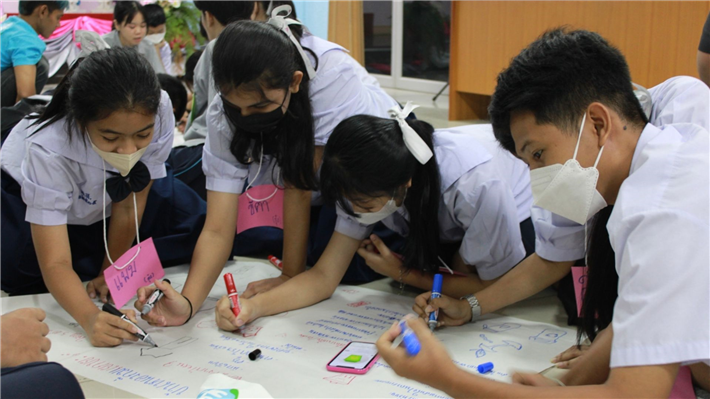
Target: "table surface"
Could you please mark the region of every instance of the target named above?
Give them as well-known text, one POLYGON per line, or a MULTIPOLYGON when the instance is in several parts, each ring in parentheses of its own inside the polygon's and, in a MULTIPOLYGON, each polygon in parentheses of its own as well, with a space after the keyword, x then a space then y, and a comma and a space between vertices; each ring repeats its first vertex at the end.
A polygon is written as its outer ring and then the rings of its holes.
MULTIPOLYGON (((538 322, 547 323, 567 328, 567 316, 554 290, 548 288, 540 293, 519 303, 510 306, 496 313, 502 315, 538 322)), ((134 394, 93 380, 76 374, 87 399, 100 398, 143 398, 134 394)), ((362 287, 394 294, 400 294, 399 284, 389 278, 379 280, 361 285, 362 287)), ((413 298, 422 291, 406 286, 402 294, 413 298)), ((554 368, 544 371, 545 375, 559 377, 565 371, 554 368)), ((266 260, 253 258, 237 257, 236 260, 270 263, 266 260)), ((166 271, 166 276, 170 275, 171 270, 169 267, 166 271)))

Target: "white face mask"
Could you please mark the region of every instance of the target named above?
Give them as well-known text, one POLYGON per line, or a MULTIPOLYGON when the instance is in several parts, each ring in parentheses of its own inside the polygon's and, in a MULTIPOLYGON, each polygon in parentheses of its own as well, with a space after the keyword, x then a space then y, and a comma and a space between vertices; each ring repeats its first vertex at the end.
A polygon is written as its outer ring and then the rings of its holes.
POLYGON ((580 141, 586 117, 585 113, 579 133, 578 139, 573 158, 563 164, 556 164, 531 170, 531 187, 534 200, 534 205, 580 224, 584 224, 602 209, 608 205, 600 193, 596 189, 599 173, 596 168, 603 151, 603 146, 600 150, 593 167, 583 168, 576 159, 580 141))
POLYGON ((163 33, 157 33, 145 36, 144 39, 145 40, 149 43, 153 45, 157 45, 161 43, 164 39, 166 32, 161 32, 163 33))
POLYGON ((91 142, 92 147, 97 154, 108 163, 119 171, 122 176, 127 176, 133 167, 141 158, 146 151, 148 147, 142 148, 131 154, 118 154, 118 153, 102 151, 91 142))
POLYGON ((374 212, 365 212, 367 213, 354 212, 357 217, 358 215, 358 220, 361 224, 366 225, 371 225, 376 223, 386 218, 394 213, 398 208, 393 197, 378 211, 374 212))

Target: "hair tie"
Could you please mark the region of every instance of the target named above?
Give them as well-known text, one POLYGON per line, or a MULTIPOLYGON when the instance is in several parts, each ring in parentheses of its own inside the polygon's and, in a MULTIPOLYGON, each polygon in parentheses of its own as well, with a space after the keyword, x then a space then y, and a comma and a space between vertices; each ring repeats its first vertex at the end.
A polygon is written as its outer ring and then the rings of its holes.
POLYGON ((292 9, 290 5, 281 5, 281 6, 274 8, 267 23, 273 26, 286 35, 295 45, 305 65, 308 76, 311 80, 315 78, 316 72, 298 40, 290 30, 289 25, 303 25, 301 22, 287 17, 291 14, 292 9))
POLYGON ((419 106, 408 101, 403 109, 401 109, 397 106, 389 109, 388 111, 391 117, 397 121, 403 134, 403 140, 406 146, 415 158, 422 164, 426 164, 433 156, 433 152, 425 142, 407 122, 406 119, 411 112, 419 106))

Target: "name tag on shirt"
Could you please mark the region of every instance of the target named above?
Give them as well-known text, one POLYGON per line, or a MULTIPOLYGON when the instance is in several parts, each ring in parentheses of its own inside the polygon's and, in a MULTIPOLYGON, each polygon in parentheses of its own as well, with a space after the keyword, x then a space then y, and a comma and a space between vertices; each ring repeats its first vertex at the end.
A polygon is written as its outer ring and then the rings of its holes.
POLYGON ((581 317, 581 311, 584 298, 586 292, 587 278, 588 266, 576 266, 571 268, 576 301, 578 313, 578 317, 581 317))
POLYGON ((127 251, 109 267, 104 272, 105 280, 109 288, 111 296, 117 308, 123 307, 129 300, 135 296, 139 288, 150 285, 157 279, 162 278, 165 274, 160 261, 155 247, 152 238, 148 238, 127 251))
POLYGON ((238 209, 237 234, 249 229, 257 227, 275 227, 283 230, 283 212, 284 190, 272 184, 273 185, 262 185, 251 188, 239 196, 238 209))

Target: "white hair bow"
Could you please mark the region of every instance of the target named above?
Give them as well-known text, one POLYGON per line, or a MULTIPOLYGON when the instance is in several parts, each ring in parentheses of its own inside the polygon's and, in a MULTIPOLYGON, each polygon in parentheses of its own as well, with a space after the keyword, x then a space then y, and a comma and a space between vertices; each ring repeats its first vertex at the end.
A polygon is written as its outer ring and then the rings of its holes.
POLYGON ((299 42, 290 30, 289 25, 303 25, 301 22, 287 17, 291 14, 292 9, 290 5, 281 5, 281 6, 274 8, 267 23, 275 27, 286 34, 289 39, 293 42, 304 62, 308 75, 309 79, 315 78, 316 72, 299 42))
POLYGON ((409 125, 406 121, 406 117, 415 109, 419 106, 408 102, 407 102, 404 108, 400 110, 399 105, 388 110, 390 116, 397 121, 403 134, 403 139, 406 146, 415 158, 422 164, 426 164, 433 156, 433 152, 420 136, 409 125))

